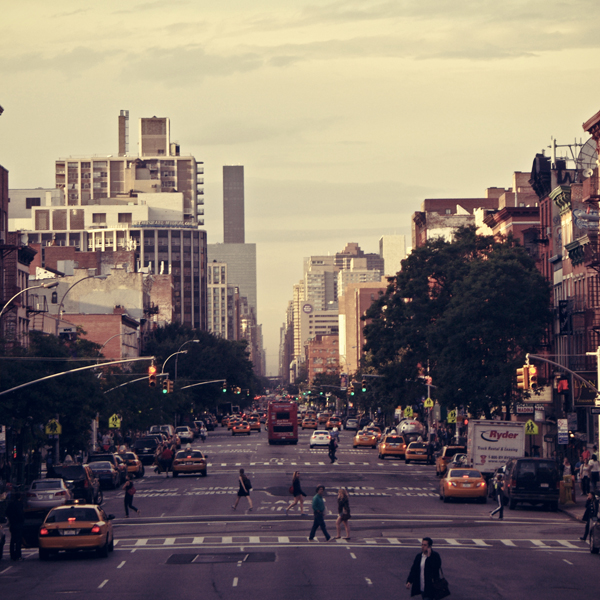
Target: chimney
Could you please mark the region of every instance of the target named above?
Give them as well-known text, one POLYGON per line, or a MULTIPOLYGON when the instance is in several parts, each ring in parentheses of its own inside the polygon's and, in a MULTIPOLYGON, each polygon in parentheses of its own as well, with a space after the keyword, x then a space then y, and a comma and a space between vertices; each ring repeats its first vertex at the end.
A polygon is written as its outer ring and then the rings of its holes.
POLYGON ((129 110, 121 110, 119 115, 118 136, 118 156, 126 156, 129 150, 129 110))

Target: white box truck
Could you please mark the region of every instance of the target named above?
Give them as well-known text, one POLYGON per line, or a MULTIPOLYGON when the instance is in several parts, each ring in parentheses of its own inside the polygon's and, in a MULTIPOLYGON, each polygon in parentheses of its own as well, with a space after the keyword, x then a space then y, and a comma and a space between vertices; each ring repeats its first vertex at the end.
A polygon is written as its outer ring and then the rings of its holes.
POLYGON ((523 457, 525 453, 525 423, 519 422, 488 420, 470 420, 468 426, 467 452, 469 464, 481 471, 485 475, 491 475, 498 468, 506 464, 509 459, 523 457))

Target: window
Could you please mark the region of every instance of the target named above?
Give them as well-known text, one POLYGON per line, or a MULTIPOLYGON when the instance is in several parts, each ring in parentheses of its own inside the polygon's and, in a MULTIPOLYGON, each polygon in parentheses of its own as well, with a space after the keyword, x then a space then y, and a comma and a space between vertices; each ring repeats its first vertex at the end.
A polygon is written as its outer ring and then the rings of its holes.
POLYGON ((452 214, 452 210, 448 208, 446 209, 445 210, 445 214, 450 215, 448 214, 452 214))
MULTIPOLYGON (((124 223, 131 224, 132 222, 132 213, 118 213, 118 223, 124 223)), ((159 244, 160 242, 162 240, 159 240, 159 244)))
POLYGON ((49 210, 40 211, 35 211, 35 226, 36 230, 49 230, 49 210))
POLYGON ((29 209, 33 207, 34 206, 41 206, 41 198, 37 197, 39 198, 26 198, 26 208, 29 209))
POLYGON ((95 224, 106 224, 106 213, 93 213, 92 218, 92 222, 95 224))

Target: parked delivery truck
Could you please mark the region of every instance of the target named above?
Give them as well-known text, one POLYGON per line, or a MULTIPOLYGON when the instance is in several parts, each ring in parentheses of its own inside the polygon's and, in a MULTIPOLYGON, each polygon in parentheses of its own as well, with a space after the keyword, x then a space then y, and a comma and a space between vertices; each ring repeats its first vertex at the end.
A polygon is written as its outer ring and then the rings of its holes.
POLYGON ((489 420, 469 420, 468 429, 467 452, 469 464, 481 471, 485 475, 492 475, 496 469, 506 464, 510 459, 523 457, 525 452, 525 423, 517 422, 489 420))

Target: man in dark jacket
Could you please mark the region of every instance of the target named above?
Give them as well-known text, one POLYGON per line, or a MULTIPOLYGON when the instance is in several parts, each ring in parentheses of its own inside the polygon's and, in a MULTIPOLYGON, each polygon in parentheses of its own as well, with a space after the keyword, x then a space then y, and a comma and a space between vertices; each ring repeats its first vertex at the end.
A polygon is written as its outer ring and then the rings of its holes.
POLYGON ((580 540, 585 541, 588 535, 590 527, 590 523, 591 519, 595 516, 598 510, 597 501, 594 494, 591 491, 588 495, 585 506, 585 511, 582 520, 586 523, 584 535, 580 540))
POLYGON ((6 515, 9 520, 9 527, 11 535, 10 546, 10 556, 13 561, 23 560, 21 554, 21 550, 25 517, 21 493, 15 493, 6 508, 6 515))
POLYGON ((411 570, 407 579, 406 587, 411 590, 411 597, 421 593, 423 600, 433 600, 434 596, 433 582, 440 578, 441 560, 440 555, 436 552, 432 550, 432 539, 426 536, 422 541, 422 552, 415 557, 411 570))

